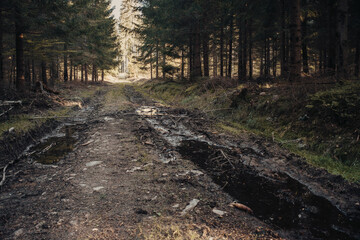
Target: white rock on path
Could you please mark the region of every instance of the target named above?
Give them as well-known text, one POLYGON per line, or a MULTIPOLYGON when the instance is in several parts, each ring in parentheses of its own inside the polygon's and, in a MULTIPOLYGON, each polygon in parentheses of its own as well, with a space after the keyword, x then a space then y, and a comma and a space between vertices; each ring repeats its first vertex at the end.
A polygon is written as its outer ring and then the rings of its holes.
POLYGON ((182 210, 181 216, 183 216, 188 212, 195 208, 200 201, 201 200, 195 199, 191 200, 190 202, 183 211, 182 210))
POLYGON ((227 213, 224 211, 219 210, 215 208, 211 211, 214 213, 220 216, 221 217, 227 213))
POLYGON ((101 161, 93 161, 88 163, 87 162, 86 167, 93 167, 101 164, 103 162, 101 161))
POLYGON ((102 186, 98 186, 100 187, 94 187, 93 190, 95 191, 99 191, 105 188, 102 186))

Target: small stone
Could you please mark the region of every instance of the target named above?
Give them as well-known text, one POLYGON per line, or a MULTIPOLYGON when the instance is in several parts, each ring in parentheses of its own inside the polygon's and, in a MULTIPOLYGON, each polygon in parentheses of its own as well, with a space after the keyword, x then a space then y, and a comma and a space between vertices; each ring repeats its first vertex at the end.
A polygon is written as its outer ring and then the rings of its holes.
POLYGON ((219 210, 214 208, 212 211, 214 213, 220 216, 221 217, 227 213, 224 211, 219 210))
POLYGON ((87 162, 86 167, 93 167, 101 164, 103 162, 101 161, 93 161, 88 163, 87 162))
POLYGON ((179 208, 180 206, 180 204, 176 204, 171 207, 173 208, 179 208))
POLYGON ((22 229, 18 229, 18 230, 14 232, 14 236, 17 237, 21 236, 24 232, 24 229, 20 228, 22 229))
POLYGON ((93 190, 95 191, 99 191, 105 188, 101 186, 98 187, 94 187, 93 190))

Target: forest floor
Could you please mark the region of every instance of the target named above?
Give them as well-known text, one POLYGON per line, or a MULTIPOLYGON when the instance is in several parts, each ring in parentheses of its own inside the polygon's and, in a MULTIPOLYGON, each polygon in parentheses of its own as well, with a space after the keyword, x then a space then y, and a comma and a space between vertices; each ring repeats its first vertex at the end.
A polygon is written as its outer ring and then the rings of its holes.
MULTIPOLYGON (((359 185, 307 165, 301 158, 285 150, 280 146, 261 137, 245 132, 240 136, 222 133, 216 127, 217 123, 200 112, 166 106, 146 98, 130 85, 107 83, 85 94, 81 106, 65 112, 67 117, 48 124, 58 127, 43 136, 37 134, 33 137, 38 139, 17 158, 16 162, 7 168, 5 181, 0 190, 0 239, 282 239, 355 239, 359 237, 360 196, 359 185), (246 205, 229 206, 236 201, 246 205)), ((75 88, 66 90, 69 96, 80 95, 75 88)))

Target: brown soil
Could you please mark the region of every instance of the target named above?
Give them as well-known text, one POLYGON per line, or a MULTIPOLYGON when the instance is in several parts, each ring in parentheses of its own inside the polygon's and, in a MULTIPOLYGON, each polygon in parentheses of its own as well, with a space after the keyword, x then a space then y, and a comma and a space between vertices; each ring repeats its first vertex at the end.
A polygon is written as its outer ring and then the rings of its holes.
POLYGON ((79 131, 79 141, 74 150, 70 152, 56 164, 46 165, 35 163, 26 158, 21 159, 7 171, 6 181, 0 192, 0 239, 280 239, 278 233, 252 215, 228 206, 235 200, 221 189, 225 186, 216 185, 208 174, 190 161, 183 158, 163 140, 149 124, 146 118, 135 114, 135 110, 145 100, 130 91, 128 95, 132 103, 125 102, 121 104, 129 106, 127 110, 119 111, 118 106, 110 103, 106 106, 100 105, 106 92, 111 90, 114 86, 106 86, 91 104, 98 107, 87 115, 86 127, 79 131), (180 214, 193 199, 199 199, 197 206, 183 215, 180 214), (214 213, 213 208, 227 212, 221 217, 214 213), (163 161, 171 156, 171 162, 163 161))

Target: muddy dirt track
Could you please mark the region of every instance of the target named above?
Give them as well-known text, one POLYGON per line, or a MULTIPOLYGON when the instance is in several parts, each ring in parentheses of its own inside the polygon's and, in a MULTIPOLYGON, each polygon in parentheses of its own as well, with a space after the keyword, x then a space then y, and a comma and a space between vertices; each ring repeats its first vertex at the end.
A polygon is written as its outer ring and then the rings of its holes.
POLYGON ((33 147, 14 165, 8 169, 6 181, 0 192, 0 239, 280 239, 359 239, 360 219, 360 193, 358 185, 347 183, 339 177, 329 175, 324 171, 311 168, 300 159, 280 148, 275 144, 245 133, 240 137, 232 137, 216 132, 212 127, 214 122, 199 113, 165 107, 146 99, 129 86, 124 87, 124 98, 120 104, 127 107, 119 110, 119 102, 103 104, 104 96, 116 86, 108 85, 86 106, 74 118, 65 121, 33 147), (228 206, 235 200, 253 209, 253 214, 228 206))

